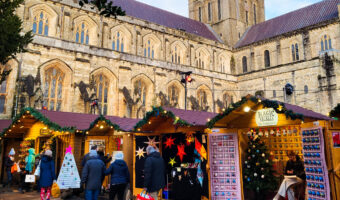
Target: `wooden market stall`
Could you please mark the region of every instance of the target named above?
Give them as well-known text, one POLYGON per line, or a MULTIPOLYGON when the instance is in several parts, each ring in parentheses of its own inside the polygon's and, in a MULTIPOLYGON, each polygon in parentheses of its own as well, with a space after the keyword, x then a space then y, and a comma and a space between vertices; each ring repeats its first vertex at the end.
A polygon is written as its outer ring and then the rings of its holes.
MULTIPOLYGON (((248 177, 244 175, 244 167, 253 168, 257 172, 257 167, 247 165, 251 157, 245 157, 250 151, 249 145, 255 146, 255 140, 260 137, 260 145, 262 142, 270 154, 262 154, 263 157, 267 158, 266 162, 272 162, 275 170, 274 175, 282 179, 284 172, 285 164, 288 160, 287 151, 294 151, 303 159, 307 180, 306 189, 308 198, 317 199, 330 199, 331 195, 335 199, 334 192, 331 188, 329 182, 331 178, 328 174, 331 158, 329 137, 330 133, 328 127, 332 120, 328 117, 303 108, 285 103, 247 96, 239 102, 232 104, 225 112, 218 115, 207 124, 211 129, 208 136, 209 146, 211 183, 211 190, 212 200, 217 199, 223 199, 222 194, 227 198, 231 198, 244 199, 249 193, 245 194, 244 185, 251 181, 266 178, 260 174, 261 172, 252 174, 248 177), (231 187, 222 187, 226 184, 220 182, 222 174, 218 170, 225 167, 230 170, 230 173, 235 173, 231 187), (219 161, 221 155, 220 148, 224 153, 224 148, 228 149, 229 158, 232 157, 237 162, 229 161, 227 163, 219 161)), ((265 198, 272 199, 276 191, 265 198)), ((252 195, 246 199, 251 199, 252 195)))
MULTIPOLYGON (((205 131, 207 122, 217 114, 213 113, 194 111, 187 111, 179 109, 156 107, 153 110, 147 113, 145 118, 136 125, 133 140, 133 152, 135 152, 133 159, 133 195, 135 196, 141 192, 144 186, 143 171, 146 154, 145 150, 148 145, 153 145, 157 146, 166 164, 167 174, 166 180, 167 184, 165 189, 159 195, 159 199, 170 199, 178 190, 171 185, 176 178, 170 174, 175 173, 180 174, 188 172, 189 176, 200 176, 200 183, 191 188, 202 188, 201 191, 191 192, 187 188, 186 193, 192 195, 198 194, 200 199, 209 199, 209 182, 206 153, 207 143, 205 131), (200 153, 194 154, 195 151, 200 153)), ((176 181, 178 187, 188 188, 187 187, 176 181)))

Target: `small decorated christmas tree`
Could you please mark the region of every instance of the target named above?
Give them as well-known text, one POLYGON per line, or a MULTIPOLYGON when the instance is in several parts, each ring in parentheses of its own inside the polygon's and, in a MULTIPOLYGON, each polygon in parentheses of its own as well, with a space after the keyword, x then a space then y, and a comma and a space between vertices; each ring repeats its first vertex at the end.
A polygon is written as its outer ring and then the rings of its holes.
POLYGON ((60 172, 57 181, 57 183, 60 189, 80 188, 80 179, 74 156, 72 153, 72 147, 70 146, 67 148, 66 149, 65 155, 60 172))
POLYGON ((19 156, 19 162, 23 161, 24 162, 26 157, 28 153, 28 149, 33 148, 34 148, 35 144, 34 140, 25 140, 20 143, 19 156))
POLYGON ((264 195, 266 191, 274 191, 277 185, 277 181, 274 175, 274 171, 272 169, 273 164, 269 158, 270 155, 267 152, 267 148, 265 144, 258 135, 253 136, 249 136, 248 148, 247 150, 243 168, 244 184, 246 188, 251 190, 255 192, 257 197, 264 195))

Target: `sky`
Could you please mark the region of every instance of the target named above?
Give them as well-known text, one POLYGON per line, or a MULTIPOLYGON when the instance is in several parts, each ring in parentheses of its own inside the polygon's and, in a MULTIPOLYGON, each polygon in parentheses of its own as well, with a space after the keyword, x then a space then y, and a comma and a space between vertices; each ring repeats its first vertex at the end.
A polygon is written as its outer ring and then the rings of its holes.
MULTIPOLYGON (((266 18, 267 20, 294 10, 304 7, 317 2, 319 2, 322 0, 265 0, 265 8, 266 14, 265 12, 266 18)), ((167 10, 171 12, 179 14, 188 17, 188 0, 136 0, 138 1, 167 10)))

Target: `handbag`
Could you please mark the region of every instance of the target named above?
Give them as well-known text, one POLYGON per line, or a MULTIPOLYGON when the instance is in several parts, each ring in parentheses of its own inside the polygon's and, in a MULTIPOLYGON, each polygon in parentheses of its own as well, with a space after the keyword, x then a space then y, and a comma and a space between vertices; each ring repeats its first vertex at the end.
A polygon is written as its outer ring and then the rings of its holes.
POLYGON ((147 192, 143 190, 140 194, 137 195, 137 200, 154 200, 154 198, 148 194, 147 193, 147 192))
POLYGON ((34 183, 35 181, 35 175, 26 175, 25 178, 25 183, 34 183))
POLYGON ((39 163, 34 173, 34 175, 39 177, 40 175, 40 166, 41 162, 39 160, 39 163))
POLYGON ((51 192, 52 197, 57 198, 61 197, 60 196, 60 189, 57 183, 55 183, 57 182, 53 183, 52 187, 51 192))

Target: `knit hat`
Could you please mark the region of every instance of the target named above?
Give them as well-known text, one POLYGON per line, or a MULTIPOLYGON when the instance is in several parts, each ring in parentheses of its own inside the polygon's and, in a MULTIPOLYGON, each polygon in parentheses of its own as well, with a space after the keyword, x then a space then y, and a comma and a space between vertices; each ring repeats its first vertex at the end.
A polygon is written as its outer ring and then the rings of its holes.
POLYGON ((10 156, 14 156, 15 155, 15 151, 14 148, 11 148, 10 152, 9 153, 10 156))
POLYGON ((124 154, 121 152, 119 152, 115 154, 115 160, 123 160, 124 158, 124 154))
POLYGON ((53 154, 51 150, 46 150, 44 154, 45 155, 51 157, 52 157, 52 153, 53 154))

